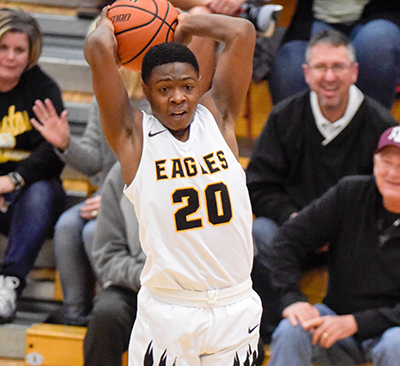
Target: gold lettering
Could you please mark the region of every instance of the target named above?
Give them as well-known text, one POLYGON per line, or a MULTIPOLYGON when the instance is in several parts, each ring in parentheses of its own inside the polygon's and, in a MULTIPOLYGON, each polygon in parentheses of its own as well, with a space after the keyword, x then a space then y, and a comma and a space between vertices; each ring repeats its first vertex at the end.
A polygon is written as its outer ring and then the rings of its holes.
POLYGON ((28 113, 26 111, 20 112, 15 112, 15 106, 13 105, 9 107, 8 116, 4 116, 1 124, 0 133, 8 133, 13 136, 19 135, 32 129, 30 122, 28 113))

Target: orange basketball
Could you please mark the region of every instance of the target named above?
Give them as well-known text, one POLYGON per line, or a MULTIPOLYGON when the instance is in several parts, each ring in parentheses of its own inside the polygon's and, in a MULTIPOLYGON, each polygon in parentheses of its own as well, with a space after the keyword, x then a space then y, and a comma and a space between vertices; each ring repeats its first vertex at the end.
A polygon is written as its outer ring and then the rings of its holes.
POLYGON ((174 38, 174 33, 177 23, 178 11, 166 0, 116 0, 110 7, 108 11, 108 17, 112 22, 114 26, 114 31, 118 45, 118 54, 122 62, 122 66, 134 71, 140 71, 144 54, 154 45, 166 42, 171 42, 174 38))

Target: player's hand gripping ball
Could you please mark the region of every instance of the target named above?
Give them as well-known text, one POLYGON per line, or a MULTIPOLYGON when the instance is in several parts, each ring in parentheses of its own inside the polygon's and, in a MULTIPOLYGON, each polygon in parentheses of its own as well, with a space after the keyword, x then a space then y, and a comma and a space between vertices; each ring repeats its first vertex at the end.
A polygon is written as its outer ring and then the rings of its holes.
POLYGON ((166 42, 172 42, 174 38, 174 34, 177 23, 178 11, 166 0, 116 0, 110 7, 108 11, 108 17, 114 25, 114 32, 117 40, 118 48, 118 55, 122 63, 122 66, 133 71, 140 71, 144 54, 154 45, 166 42))

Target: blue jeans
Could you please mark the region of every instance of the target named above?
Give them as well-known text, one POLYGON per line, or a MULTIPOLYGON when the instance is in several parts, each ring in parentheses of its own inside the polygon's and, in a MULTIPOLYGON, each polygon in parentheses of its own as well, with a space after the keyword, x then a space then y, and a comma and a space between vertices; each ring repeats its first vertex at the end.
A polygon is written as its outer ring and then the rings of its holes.
MULTIPOLYGON (((396 89, 400 74, 400 27, 387 20, 374 20, 362 25, 356 25, 348 35, 356 51, 357 59, 359 63, 359 75, 356 85, 367 95, 378 101, 388 108, 392 108, 396 95, 396 89)), ((290 96, 307 88, 302 69, 307 41, 294 40, 286 43, 281 46, 275 59, 268 82, 272 98, 274 104, 290 96)), ((311 36, 316 33, 331 26, 316 20, 312 25, 311 36)))
MULTIPOLYGON (((331 348, 327 349, 311 344, 311 335, 309 331, 304 331, 300 325, 293 327, 287 319, 283 319, 273 335, 273 339, 271 345, 271 357, 267 366, 312 366, 313 364, 327 366, 346 366, 361 365, 365 363, 372 363, 373 366, 390 366, 397 365, 400 359, 400 327, 394 327, 387 330, 379 337, 358 342, 354 337, 349 337, 336 342, 331 348)), ((327 315, 335 315, 335 313, 325 305, 321 304, 316 304, 317 308, 322 316, 327 315)))
POLYGON ((6 213, 0 213, 0 230, 3 234, 8 235, 8 243, 2 266, 1 273, 5 275, 18 277, 21 283, 18 290, 19 296, 26 284, 26 277, 33 268, 34 263, 45 240, 50 237, 55 223, 60 214, 65 208, 66 196, 59 179, 55 179, 39 181, 12 193, 9 197, 12 197, 12 203, 6 213))
POLYGON ((253 238, 255 246, 255 253, 252 274, 253 288, 259 295, 261 299, 263 307, 263 311, 260 330, 260 335, 264 342, 265 343, 269 343, 273 332, 281 319, 281 312, 278 294, 273 287, 271 281, 270 273, 267 266, 266 258, 265 256, 272 239, 275 235, 278 229, 278 225, 273 220, 263 217, 257 217, 253 223, 253 238))
POLYGON ((64 212, 56 223, 54 237, 56 262, 58 271, 59 271, 63 294, 63 301, 65 309, 65 315, 67 319, 73 319, 79 317, 84 317, 88 315, 92 307, 92 303, 94 284, 94 278, 89 256, 91 250, 96 224, 96 219, 90 220, 83 219, 80 215, 80 208, 86 203, 82 202, 72 207, 64 212))
MULTIPOLYGON (((253 238, 255 246, 255 255, 253 265, 252 277, 254 290, 258 293, 262 301, 263 307, 263 312, 260 331, 261 337, 265 343, 270 343, 272 333, 282 318, 281 314, 282 310, 278 294, 273 286, 268 264, 268 256, 271 250, 272 240, 276 234, 279 228, 278 224, 274 221, 265 217, 257 217, 253 223, 253 238)), ((321 253, 309 253, 306 258, 305 263, 303 263, 303 269, 308 269, 317 267, 327 264, 327 252, 321 253)))

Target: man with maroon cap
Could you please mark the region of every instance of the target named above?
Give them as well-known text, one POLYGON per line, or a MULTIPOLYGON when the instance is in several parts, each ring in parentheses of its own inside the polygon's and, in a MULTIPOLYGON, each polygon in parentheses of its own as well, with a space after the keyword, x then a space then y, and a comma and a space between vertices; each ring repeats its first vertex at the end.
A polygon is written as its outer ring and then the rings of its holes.
POLYGON ((351 176, 344 178, 322 196, 300 211, 297 216, 283 225, 274 239, 268 261, 273 283, 281 297, 283 308, 283 318, 273 335, 269 366, 354 365, 360 365, 368 362, 375 366, 391 366, 399 364, 400 356, 400 125, 388 129, 381 136, 373 158, 374 171, 372 176, 351 176), (328 266, 329 282, 327 294, 322 304, 312 305, 300 291, 299 282, 302 264, 308 253, 323 247, 328 242, 330 242, 328 266))

